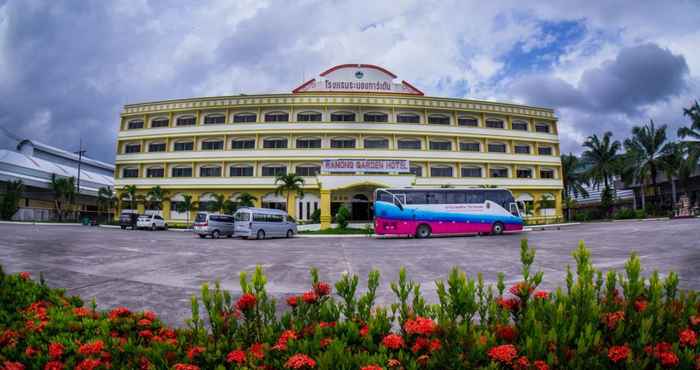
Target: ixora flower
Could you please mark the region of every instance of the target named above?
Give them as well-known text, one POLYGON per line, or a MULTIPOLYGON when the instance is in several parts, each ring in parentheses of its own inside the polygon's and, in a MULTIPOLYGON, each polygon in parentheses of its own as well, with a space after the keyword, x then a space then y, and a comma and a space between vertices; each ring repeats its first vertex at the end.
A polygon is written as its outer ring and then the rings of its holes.
POLYGON ((525 282, 518 282, 509 288, 509 292, 514 295, 517 296, 522 297, 526 296, 534 290, 534 289, 529 283, 525 282))
POLYGON ((668 367, 668 368, 677 366, 679 362, 679 358, 678 357, 675 353, 671 352, 663 352, 659 354, 659 360, 662 366, 664 367, 668 367))
POLYGON ((295 369, 312 368, 316 367, 316 361, 306 355, 302 354, 295 354, 288 359, 284 366, 289 369, 295 369))
POLYGON ((361 368, 360 370, 383 370, 383 368, 382 367, 375 364, 370 364, 361 368))
POLYGON ((494 347, 489 350, 488 355, 492 360, 506 364, 510 364, 517 355, 517 350, 515 346, 510 344, 501 345, 494 347))
POLYGON ((363 325, 360 329, 359 332, 360 336, 364 337, 368 335, 369 331, 369 329, 367 325, 363 325))
POLYGON ((436 329, 436 324, 429 318, 417 316, 416 319, 408 319, 404 324, 404 329, 408 334, 429 335, 433 333, 436 329))
POLYGON ((329 283, 325 282, 318 282, 318 283, 314 285, 314 290, 317 295, 322 297, 325 296, 330 295, 331 291, 331 287, 329 283))
POLYGON ((264 358, 264 354, 263 345, 260 343, 255 343, 249 348, 249 352, 250 352, 252 356, 258 359, 262 359, 264 358))
POLYGON ((622 362, 626 361, 630 354, 630 349, 625 345, 621 346, 613 346, 609 348, 608 353, 608 357, 611 361, 615 363, 622 362))
POLYGON ((53 359, 57 359, 61 357, 63 354, 64 350, 64 346, 59 343, 53 342, 48 345, 48 352, 49 356, 53 359))
POLYGON ((516 328, 510 325, 497 325, 495 331, 496 337, 499 339, 504 340, 509 342, 513 342, 517 337, 518 333, 516 328))
POLYGON ((315 303, 318 299, 318 297, 315 291, 308 291, 303 294, 302 298, 305 303, 310 304, 315 303))
POLYGON ((250 309, 254 308, 257 300, 255 296, 251 293, 245 293, 240 297, 236 303, 236 308, 237 308, 242 311, 246 311, 250 309))
POLYGON ((387 360, 387 366, 391 368, 401 367, 401 362, 397 359, 392 359, 394 358, 387 360))
POLYGON ((151 321, 155 321, 157 317, 156 313, 152 311, 148 310, 144 310, 143 313, 143 318, 151 321))
POLYGON ((273 349, 284 351, 287 349, 287 344, 290 339, 297 339, 297 335, 295 331, 291 330, 286 330, 281 333, 281 334, 275 346, 273 346, 273 349))
POLYGON ((54 360, 55 361, 50 361, 46 363, 43 369, 44 370, 62 370, 64 369, 64 365, 62 362, 54 360))
POLYGON ((549 370, 549 368, 548 364, 544 361, 540 360, 536 360, 535 362, 534 360, 533 366, 534 366, 536 370, 549 370))
POLYGON ((386 336, 382 339, 382 345, 386 347, 387 348, 396 350, 401 348, 404 346, 404 342, 402 337, 396 334, 393 334, 393 333, 386 336))
POLYGON ((625 316, 624 312, 622 311, 617 311, 615 312, 605 313, 602 318, 603 323, 611 330, 614 330, 620 320, 624 320, 625 316))
POLYGON ((549 292, 540 290, 539 290, 534 293, 534 298, 538 299, 545 300, 549 299, 549 292))
POLYGON ((102 340, 95 340, 90 342, 83 344, 79 346, 78 353, 86 356, 100 354, 104 348, 104 344, 102 340))
POLYGON ((128 308, 124 307, 118 307, 112 310, 111 310, 108 316, 110 320, 115 320, 121 317, 125 317, 130 315, 130 311, 128 308))
POLYGON ((298 303, 297 298, 297 296, 289 296, 286 301, 289 306, 292 307, 296 307, 298 303))
POLYGON ((694 348, 697 344, 698 340, 697 335, 697 333, 691 329, 688 328, 680 332, 679 337, 679 339, 681 346, 694 348))
POLYGON ((191 361, 200 354, 205 352, 205 348, 200 346, 193 346, 195 347, 191 347, 187 352, 187 356, 189 359, 191 361))
POLYGON ((95 359, 89 358, 83 360, 76 365, 75 370, 93 370, 97 368, 102 364, 100 359, 95 359))
POLYGON ((510 311, 514 311, 518 309, 520 305, 520 301, 519 299, 514 297, 510 298, 506 298, 500 297, 496 299, 496 303, 502 308, 510 311))
POLYGON ((641 312, 645 311, 648 304, 648 301, 642 297, 640 297, 636 299, 634 303, 634 307, 635 311, 640 312, 641 312))
POLYGON ((75 307, 77 308, 73 308, 73 313, 75 316, 82 317, 88 317, 92 315, 92 311, 84 307, 75 307))
POLYGON ((3 364, 3 370, 23 370, 26 368, 25 367, 22 363, 18 362, 5 361, 3 364))
POLYGON ((175 364, 173 368, 175 370, 200 370, 200 368, 198 366, 190 364, 186 364, 178 363, 179 364, 175 364))
POLYGON ((245 352, 239 349, 230 352, 226 357, 226 361, 229 363, 243 364, 246 360, 246 356, 245 352))
POLYGON ((23 271, 25 272, 21 272, 18 274, 21 279, 25 281, 27 281, 31 279, 31 274, 29 272, 23 271))

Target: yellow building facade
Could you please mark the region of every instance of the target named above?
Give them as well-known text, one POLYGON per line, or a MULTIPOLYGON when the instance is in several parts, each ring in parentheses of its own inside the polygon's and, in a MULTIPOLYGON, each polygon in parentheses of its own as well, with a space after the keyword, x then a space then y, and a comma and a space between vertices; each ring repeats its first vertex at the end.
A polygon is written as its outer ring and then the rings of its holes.
MULTIPOLYGON (((287 94, 242 95, 172 100, 125 105, 121 113, 116 155, 115 188, 120 192, 128 185, 134 185, 143 197, 153 186, 160 186, 168 196, 158 211, 171 223, 184 222, 194 216, 177 212, 175 204, 189 194, 204 210, 217 194, 235 202, 242 193, 249 193, 256 198, 256 206, 283 208, 300 221, 309 221, 320 211, 321 228, 329 227, 335 210, 343 204, 351 210, 352 220, 370 220, 373 191, 380 187, 503 187, 511 190, 516 198, 526 204, 529 222, 552 222, 561 217, 561 169, 557 120, 552 109, 504 103, 423 96, 422 92, 405 81, 396 82, 396 76, 381 67, 363 64, 334 66, 287 94), (304 195, 275 195, 275 175, 294 173, 304 178, 304 195), (353 171, 344 166, 357 164, 353 171)), ((138 211, 145 212, 144 202, 137 202, 138 211)))

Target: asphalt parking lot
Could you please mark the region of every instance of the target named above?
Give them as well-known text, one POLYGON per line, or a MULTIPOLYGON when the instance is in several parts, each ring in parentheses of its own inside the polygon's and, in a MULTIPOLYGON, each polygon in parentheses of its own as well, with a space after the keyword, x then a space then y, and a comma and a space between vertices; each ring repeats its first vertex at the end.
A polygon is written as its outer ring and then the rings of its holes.
POLYGON ((481 271, 488 282, 495 282, 498 271, 505 271, 507 280, 517 282, 520 268, 519 257, 520 239, 525 237, 537 248, 536 267, 545 273, 544 287, 550 289, 564 284, 565 266, 574 262, 570 254, 580 240, 584 240, 591 251, 595 265, 602 270, 621 269, 630 253, 635 250, 640 254, 646 273, 656 269, 664 273, 672 269, 680 274, 682 288, 700 289, 700 218, 686 220, 600 223, 563 227, 559 230, 533 231, 513 235, 478 237, 451 237, 427 239, 315 238, 275 239, 262 241, 233 239, 201 240, 189 233, 170 231, 135 231, 82 226, 60 226, 0 224, 0 263, 7 272, 30 271, 35 277, 42 271, 50 286, 66 288, 69 294, 78 294, 88 301, 94 297, 99 307, 105 309, 123 305, 135 310, 150 309, 158 312, 166 322, 180 326, 189 314, 189 300, 204 282, 220 280, 224 288, 238 293, 238 271, 252 271, 257 263, 262 265, 268 277, 268 292, 279 299, 308 290, 310 281, 308 270, 312 265, 318 268, 322 279, 335 282, 343 272, 360 274, 362 287, 371 268, 380 269, 382 280, 378 300, 381 305, 394 302, 388 283, 396 279, 400 266, 406 266, 410 278, 421 283, 421 288, 429 302, 436 302, 434 281, 445 277, 450 268, 456 265, 472 276, 481 271))

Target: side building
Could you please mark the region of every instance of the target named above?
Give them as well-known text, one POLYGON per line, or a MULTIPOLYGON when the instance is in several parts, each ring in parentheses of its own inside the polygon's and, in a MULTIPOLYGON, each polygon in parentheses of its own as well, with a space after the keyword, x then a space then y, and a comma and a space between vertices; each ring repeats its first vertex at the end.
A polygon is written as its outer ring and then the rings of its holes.
MULTIPOLYGON (((161 101, 125 105, 121 114, 116 157, 115 187, 119 190, 134 184, 142 195, 156 185, 167 191, 167 198, 158 211, 170 222, 185 221, 188 215, 177 212, 177 204, 188 193, 204 211, 217 193, 235 202, 243 192, 257 197, 256 206, 282 208, 299 220, 308 221, 318 209, 322 227, 328 227, 336 210, 343 204, 350 208, 353 221, 370 220, 373 192, 378 187, 502 187, 511 189, 517 199, 527 204, 530 222, 551 222, 561 217, 561 170, 557 120, 552 109, 502 103, 426 96, 414 86, 381 67, 364 64, 348 64, 331 68, 286 94, 242 95, 161 101), (289 198, 275 194, 275 175, 294 173, 305 179, 303 198, 293 194, 289 198)), ((144 212, 153 202, 140 202, 137 211, 144 212)))

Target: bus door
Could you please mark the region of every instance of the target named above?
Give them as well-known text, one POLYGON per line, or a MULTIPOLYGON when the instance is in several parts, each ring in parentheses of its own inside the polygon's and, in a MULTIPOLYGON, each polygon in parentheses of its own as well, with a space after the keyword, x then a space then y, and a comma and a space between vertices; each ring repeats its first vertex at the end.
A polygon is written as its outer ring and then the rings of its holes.
POLYGON ((521 219, 521 214, 518 206, 517 203, 513 202, 509 204, 509 210, 511 214, 517 217, 520 217, 521 219))

